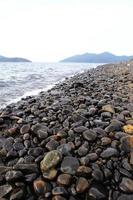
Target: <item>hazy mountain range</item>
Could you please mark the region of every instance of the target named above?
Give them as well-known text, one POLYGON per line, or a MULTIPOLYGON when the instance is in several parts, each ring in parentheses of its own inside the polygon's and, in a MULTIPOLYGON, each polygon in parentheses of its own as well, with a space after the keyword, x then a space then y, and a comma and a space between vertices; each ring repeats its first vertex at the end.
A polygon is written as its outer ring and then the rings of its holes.
POLYGON ((0 54, 0 62, 32 62, 30 60, 23 58, 15 57, 11 57, 13 58, 2 56, 0 54))
POLYGON ((127 61, 133 59, 133 56, 125 56, 127 55, 118 56, 108 52, 104 52, 99 54, 91 53, 87 53, 79 55, 75 55, 64 59, 59 62, 71 62, 86 63, 111 63, 123 61, 127 61))

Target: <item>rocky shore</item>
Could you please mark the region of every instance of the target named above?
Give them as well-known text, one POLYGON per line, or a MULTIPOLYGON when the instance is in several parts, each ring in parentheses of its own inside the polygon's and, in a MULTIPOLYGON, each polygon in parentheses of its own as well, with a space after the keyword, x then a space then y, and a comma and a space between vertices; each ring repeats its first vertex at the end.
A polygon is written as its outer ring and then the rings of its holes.
POLYGON ((100 200, 133 200, 133 62, 110 65, 100 66, 66 80, 49 91, 40 93, 37 97, 28 97, 15 104, 13 104, 0 111, 0 200, 100 200))

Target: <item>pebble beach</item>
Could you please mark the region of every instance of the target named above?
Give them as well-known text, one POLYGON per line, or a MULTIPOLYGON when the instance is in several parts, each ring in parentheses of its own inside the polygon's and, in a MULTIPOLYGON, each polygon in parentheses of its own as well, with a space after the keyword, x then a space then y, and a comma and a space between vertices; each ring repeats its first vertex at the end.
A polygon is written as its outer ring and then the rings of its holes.
POLYGON ((133 61, 115 64, 110 64, 99 66, 86 72, 67 79, 46 92, 42 92, 37 96, 29 96, 14 104, 9 105, 5 108, 0 110, 0 200, 133 200, 133 61))

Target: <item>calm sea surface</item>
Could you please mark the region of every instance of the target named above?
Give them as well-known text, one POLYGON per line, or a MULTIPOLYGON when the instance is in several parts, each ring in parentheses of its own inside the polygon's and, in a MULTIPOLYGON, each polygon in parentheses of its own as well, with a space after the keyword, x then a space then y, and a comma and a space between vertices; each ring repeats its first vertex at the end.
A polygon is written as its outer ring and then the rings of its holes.
POLYGON ((98 66, 98 64, 92 64, 86 63, 88 64, 76 63, 24 63, 0 63, 0 107, 3 107, 13 102, 15 102, 19 100, 23 97, 34 95, 37 95, 40 91, 44 91, 50 88, 56 84, 56 83, 61 81, 67 77, 69 77, 82 72, 88 69, 98 66))

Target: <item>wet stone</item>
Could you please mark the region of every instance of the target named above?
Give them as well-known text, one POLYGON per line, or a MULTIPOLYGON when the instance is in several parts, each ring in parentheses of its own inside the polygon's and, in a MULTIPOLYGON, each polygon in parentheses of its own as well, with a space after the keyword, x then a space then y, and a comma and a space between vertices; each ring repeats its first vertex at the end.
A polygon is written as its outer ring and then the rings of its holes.
POLYGON ((55 178, 57 174, 57 170, 55 169, 50 169, 42 174, 44 175, 43 176, 45 179, 52 180, 55 178))
POLYGON ((54 150, 49 152, 43 157, 45 158, 41 161, 40 166, 42 172, 44 172, 51 168, 56 167, 57 164, 61 161, 62 157, 60 152, 56 150, 54 150))
POLYGON ((85 166, 79 166, 77 170, 77 173, 76 173, 78 176, 87 177, 91 175, 92 171, 93 170, 89 167, 85 166))
POLYGON ((89 198, 92 199, 90 198, 97 200, 106 200, 107 198, 107 192, 104 186, 98 184, 94 184, 94 186, 93 184, 89 190, 88 195, 88 200, 89 198))
POLYGON ((54 200, 68 200, 62 196, 58 195, 55 196, 51 199, 54 200))
POLYGON ((67 192, 65 188, 63 187, 55 187, 54 189, 53 187, 52 194, 55 195, 67 195, 67 192))
POLYGON ((72 178, 70 174, 60 174, 57 179, 57 182, 58 184, 66 186, 70 184, 71 178, 72 178))
POLYGON ((6 181, 10 182, 11 181, 15 181, 22 178, 23 177, 23 173, 20 171, 10 170, 12 171, 8 171, 5 175, 5 177, 6 181))
POLYGON ((46 182, 41 179, 36 179, 33 183, 33 187, 35 192, 37 193, 35 194, 42 195, 43 195, 48 192, 51 191, 51 185, 50 184, 46 182))
POLYGON ((61 164, 61 171, 65 173, 71 174, 75 174, 79 166, 79 162, 77 158, 75 157, 68 156, 64 157, 64 158, 61 164))
POLYGON ((76 189, 77 193, 82 193, 86 191, 89 187, 89 184, 86 178, 82 177, 80 177, 77 182, 76 185, 76 189))

